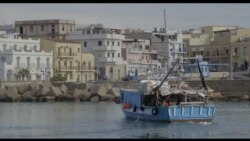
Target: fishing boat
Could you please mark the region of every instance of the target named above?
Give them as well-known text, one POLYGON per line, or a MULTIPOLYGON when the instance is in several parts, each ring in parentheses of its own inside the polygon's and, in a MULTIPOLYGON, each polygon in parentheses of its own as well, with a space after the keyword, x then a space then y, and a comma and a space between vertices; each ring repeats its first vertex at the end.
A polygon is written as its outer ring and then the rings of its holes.
POLYGON ((127 118, 150 121, 162 121, 171 123, 172 122, 209 122, 213 120, 215 113, 216 108, 215 105, 209 104, 209 95, 214 91, 206 85, 205 81, 200 68, 199 62, 197 59, 197 64, 201 78, 202 85, 197 89, 189 87, 184 81, 180 81, 177 76, 174 77, 169 74, 177 74, 176 71, 179 67, 177 65, 180 59, 178 59, 162 81, 150 79, 149 74, 147 80, 141 80, 137 88, 133 89, 120 89, 120 97, 115 100, 116 103, 121 105, 121 109, 127 118))

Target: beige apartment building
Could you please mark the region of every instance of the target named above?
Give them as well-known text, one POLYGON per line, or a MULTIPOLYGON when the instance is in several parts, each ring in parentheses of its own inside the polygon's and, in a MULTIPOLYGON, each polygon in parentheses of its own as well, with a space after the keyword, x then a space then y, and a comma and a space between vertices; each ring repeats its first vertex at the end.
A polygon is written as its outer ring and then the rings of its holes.
POLYGON ((41 49, 45 50, 46 51, 53 51, 53 62, 54 76, 56 76, 60 74, 64 77, 65 77, 67 82, 77 82, 75 81, 82 82, 86 82, 90 80, 95 80, 94 59, 94 58, 93 54, 86 53, 82 53, 81 48, 81 43, 66 40, 52 39, 41 39, 41 49))
POLYGON ((75 30, 75 21, 73 20, 54 19, 48 19, 50 20, 34 20, 16 21, 15 24, 15 29, 17 33, 20 33, 21 37, 24 38, 45 38, 54 39, 52 38, 59 39, 65 39, 65 36, 75 30))
MULTIPOLYGON (((207 61, 212 64, 228 64, 230 68, 229 67, 229 71, 232 63, 233 68, 231 68, 235 71, 239 70, 243 67, 245 62, 249 62, 250 52, 249 48, 250 46, 250 42, 249 38, 250 34, 250 29, 244 28, 238 28, 237 26, 223 27, 218 27, 208 26, 210 27, 206 27, 202 28, 202 32, 197 34, 190 34, 190 36, 186 35, 185 36, 185 42, 187 42, 188 46, 188 56, 190 57, 194 57, 197 55, 201 55, 203 56, 203 60, 207 61)), ((219 71, 223 70, 223 67, 217 69, 217 71, 219 71)))

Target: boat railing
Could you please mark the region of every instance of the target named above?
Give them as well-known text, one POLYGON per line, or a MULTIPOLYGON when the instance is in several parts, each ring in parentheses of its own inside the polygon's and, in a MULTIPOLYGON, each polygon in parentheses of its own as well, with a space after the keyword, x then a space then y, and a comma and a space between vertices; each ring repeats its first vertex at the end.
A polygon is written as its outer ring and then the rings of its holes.
POLYGON ((205 105, 205 102, 181 102, 180 105, 205 105))

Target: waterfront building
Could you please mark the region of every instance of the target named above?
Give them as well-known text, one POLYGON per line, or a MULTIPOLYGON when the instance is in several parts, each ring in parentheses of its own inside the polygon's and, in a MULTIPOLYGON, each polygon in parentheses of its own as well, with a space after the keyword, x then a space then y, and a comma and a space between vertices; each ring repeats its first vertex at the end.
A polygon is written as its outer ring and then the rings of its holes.
POLYGON ((85 53, 83 53, 81 47, 81 43, 72 41, 56 39, 41 39, 41 48, 46 51, 53 51, 53 62, 54 76, 56 76, 60 75, 68 82, 86 82, 90 80, 95 80, 94 59, 94 58, 93 54, 85 53))
POLYGON ((89 53, 93 53, 95 58, 95 67, 98 71, 98 78, 101 79, 108 79, 112 81, 121 80, 124 76, 125 78, 126 70, 126 62, 122 57, 122 49, 121 51, 122 42, 125 38, 125 36, 121 34, 121 29, 105 28, 100 24, 93 25, 95 24, 85 27, 79 28, 74 32, 66 36, 67 41, 68 40, 73 40, 81 43, 82 45, 82 51, 85 52, 89 53))
POLYGON ((15 33, 15 25, 14 24, 11 24, 7 25, 0 25, 0 31, 4 31, 8 34, 15 33))
POLYGON ((249 37, 250 33, 250 29, 244 28, 240 28, 236 26, 207 26, 201 28, 202 32, 197 34, 191 33, 185 33, 190 35, 185 37, 187 38, 184 39, 188 46, 189 57, 193 57, 197 55, 202 55, 204 61, 206 61, 210 64, 221 64, 210 68, 211 71, 229 71, 232 69, 235 71, 240 70, 244 70, 248 67, 245 65, 249 64, 250 50, 249 51, 250 43, 249 37), (230 67, 232 64, 232 68, 230 67))
POLYGON ((51 76, 52 78, 53 76, 53 69, 52 52, 44 52, 46 51, 40 49, 40 40, 25 39, 19 38, 19 34, 15 33, 13 34, 9 34, 1 37, 0 40, 0 79, 3 81, 9 81, 32 80, 42 80, 49 81, 51 76))
POLYGON ((151 49, 150 40, 142 39, 124 39, 122 42, 122 49, 125 49, 125 54, 121 54, 123 55, 123 58, 125 58, 127 62, 127 70, 126 74, 130 76, 135 76, 146 75, 148 70, 155 71, 153 70, 157 70, 161 68, 161 64, 157 59, 157 50, 153 49, 151 49))
POLYGON ((177 31, 171 30, 165 32, 165 29, 161 27, 159 31, 155 29, 156 30, 152 32, 152 47, 156 49, 157 49, 158 55, 158 59, 161 61, 162 65, 163 68, 167 69, 171 68, 174 63, 176 62, 177 58, 180 58, 180 64, 186 63, 186 60, 183 58, 186 57, 187 51, 184 47, 184 43, 182 38, 182 34, 181 31, 177 31))
POLYGON ((157 59, 161 62, 161 66, 162 70, 165 69, 167 69, 171 67, 173 63, 175 63, 177 58, 180 58, 181 62, 182 63, 187 61, 183 58, 186 57, 187 50, 185 48, 184 43, 182 40, 182 33, 177 31, 167 31, 166 33, 164 28, 160 28, 160 30, 159 31, 156 27, 153 32, 145 32, 147 31, 141 32, 133 32, 127 33, 125 34, 126 38, 132 38, 145 39, 150 40, 151 48, 157 50, 158 54, 157 55, 157 59))
POLYGON ((73 20, 55 19, 49 19, 47 20, 32 20, 16 21, 15 24, 15 28, 16 32, 20 33, 21 37, 24 38, 45 38, 54 39, 52 38, 59 39, 65 39, 65 36, 75 30, 75 21, 73 20))

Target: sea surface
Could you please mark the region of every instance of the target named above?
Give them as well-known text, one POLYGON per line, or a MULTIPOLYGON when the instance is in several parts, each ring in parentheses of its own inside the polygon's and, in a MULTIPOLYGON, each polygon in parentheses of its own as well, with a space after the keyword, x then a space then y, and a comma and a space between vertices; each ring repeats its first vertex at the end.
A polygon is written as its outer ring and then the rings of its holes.
POLYGON ((113 102, 99 102, 95 103, 85 102, 55 102, 53 103, 0 103, 0 138, 60 138, 96 138, 100 139, 105 138, 171 138, 250 138, 250 102, 214 102, 217 108, 214 120, 209 123, 174 123, 170 124, 161 122, 151 122, 126 119, 119 106, 113 102))

